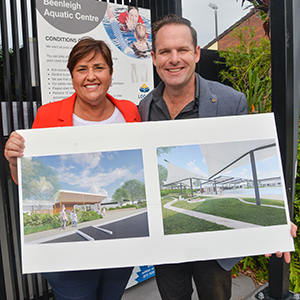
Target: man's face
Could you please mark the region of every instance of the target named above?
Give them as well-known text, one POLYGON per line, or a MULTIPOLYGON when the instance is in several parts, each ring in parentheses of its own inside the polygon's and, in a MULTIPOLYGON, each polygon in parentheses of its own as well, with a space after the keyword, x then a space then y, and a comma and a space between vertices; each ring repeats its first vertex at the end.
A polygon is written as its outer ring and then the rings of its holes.
POLYGON ((152 58, 158 74, 167 87, 171 87, 174 89, 179 89, 185 87, 189 84, 194 84, 194 77, 195 67, 200 58, 200 47, 194 48, 193 40, 191 32, 188 26, 180 24, 170 24, 164 26, 157 32, 156 41, 156 53, 152 52, 152 58))

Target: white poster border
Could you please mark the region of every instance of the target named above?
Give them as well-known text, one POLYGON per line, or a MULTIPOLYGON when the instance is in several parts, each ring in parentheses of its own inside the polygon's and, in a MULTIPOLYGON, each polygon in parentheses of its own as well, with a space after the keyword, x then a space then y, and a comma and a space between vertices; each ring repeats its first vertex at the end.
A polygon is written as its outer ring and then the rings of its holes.
MULTIPOLYGON (((106 125, 23 130, 18 131, 25 139, 24 157, 51 155, 138 149, 142 149, 143 157, 146 192, 149 232, 149 236, 137 238, 50 244, 32 244, 24 243, 22 184, 19 185, 22 258, 23 273, 76 270, 141 265, 148 265, 220 258, 237 257, 294 250, 293 240, 290 234, 290 224, 287 201, 285 191, 283 194, 287 223, 282 225, 254 228, 185 234, 164 235, 163 226, 157 163, 156 148, 166 146, 229 142, 274 139, 279 153, 274 114, 267 114, 172 121, 118 124, 106 125)), ((19 157, 18 170, 19 181, 21 182, 21 162, 19 157)), ((281 180, 284 186, 283 173, 281 167, 281 180)))

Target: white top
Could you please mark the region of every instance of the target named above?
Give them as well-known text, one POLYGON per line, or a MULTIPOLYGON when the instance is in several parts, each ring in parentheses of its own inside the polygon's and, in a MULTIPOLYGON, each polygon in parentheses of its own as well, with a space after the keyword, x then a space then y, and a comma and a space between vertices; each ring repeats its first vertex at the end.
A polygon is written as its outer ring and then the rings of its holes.
POLYGON ((73 126, 91 125, 102 124, 122 123, 124 123, 126 122, 124 117, 120 111, 117 107, 115 107, 114 112, 108 119, 101 121, 88 121, 80 118, 76 115, 73 112, 73 126))

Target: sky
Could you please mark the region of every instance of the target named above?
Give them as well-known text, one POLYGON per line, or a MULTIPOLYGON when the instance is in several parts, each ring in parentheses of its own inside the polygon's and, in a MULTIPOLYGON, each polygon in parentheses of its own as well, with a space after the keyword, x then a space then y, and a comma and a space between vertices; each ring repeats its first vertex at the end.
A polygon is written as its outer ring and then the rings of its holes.
POLYGON ((116 189, 120 188, 127 180, 136 179, 144 183, 144 176, 142 156, 142 150, 125 150, 123 151, 115 151, 91 153, 46 156, 36 157, 32 159, 38 159, 58 173, 61 185, 64 190, 107 195, 108 199, 105 202, 111 198, 116 189))
MULTIPOLYGON (((249 9, 245 10, 249 3, 246 1, 243 7, 241 6, 242 0, 182 0, 183 16, 187 18, 191 21, 193 26, 198 33, 198 44, 202 47, 207 44, 215 38, 215 14, 213 9, 208 6, 211 3, 216 4, 218 7, 217 13, 218 27, 218 33, 220 34, 249 12, 249 9)), ((9 0, 6 0, 7 4, 8 11, 10 7, 9 0)), ((27 4, 28 8, 27 8, 30 13, 30 5, 28 0, 27 4)), ((30 32, 30 36, 32 36, 31 25, 29 26, 30 32)), ((20 44, 23 43, 20 31, 20 44)), ((17 2, 18 10, 20 5, 18 0, 17 2)), ((18 18, 18 22, 21 22, 20 18, 18 18)), ((10 10, 7 15, 10 16, 10 10)), ((11 37, 11 34, 8 35, 11 37)), ((10 43, 11 45, 11 38, 10 43)))
POLYGON ((243 7, 241 7, 242 0, 196 0, 182 0, 183 17, 189 19, 192 23, 192 25, 196 30, 198 34, 198 43, 202 48, 215 38, 215 13, 213 9, 209 7, 210 3, 216 4, 218 8, 217 12, 218 32, 219 36, 222 33, 249 12, 249 9, 245 10, 245 8, 250 4, 246 1, 243 7))
MULTIPOLYGON (((170 153, 165 153, 161 154, 158 158, 158 163, 167 168, 167 165, 165 159, 171 163, 177 166, 187 170, 205 177, 209 177, 209 173, 206 164, 205 160, 201 151, 201 146, 197 145, 187 145, 183 146, 172 148, 170 153)), ((267 159, 260 160, 256 162, 257 173, 259 179, 266 178, 277 177, 281 175, 278 158, 276 155, 267 159)), ((250 158, 247 161, 248 164, 234 168, 230 170, 222 172, 220 175, 229 176, 240 178, 252 179, 252 170, 250 164, 250 158)))

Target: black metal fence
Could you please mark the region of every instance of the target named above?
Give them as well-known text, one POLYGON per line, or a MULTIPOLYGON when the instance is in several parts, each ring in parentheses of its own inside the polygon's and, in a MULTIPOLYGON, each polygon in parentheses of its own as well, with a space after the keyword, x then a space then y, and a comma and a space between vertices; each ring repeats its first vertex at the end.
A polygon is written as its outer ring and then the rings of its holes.
MULTIPOLYGON (((8 165, 3 154, 5 143, 10 133, 15 130, 31 128, 37 109, 41 104, 41 96, 39 82, 39 74, 36 39, 37 35, 37 30, 35 6, 35 0, 0 0, 0 23, 1 33, 0 56, 0 114, 1 118, 0 127, 0 157, 1 161, 0 170, 1 181, 0 190, 0 293, 0 299, 16 300, 21 299, 49 299, 53 297, 52 293, 47 284, 40 274, 21 275, 21 256, 19 222, 19 212, 17 188, 11 179, 8 169, 8 165)), ((139 7, 151 9, 151 18, 155 21, 158 17, 171 12, 181 14, 181 1, 175 0, 162 1, 158 0, 119 0, 111 1, 106 2, 128 5, 135 5, 139 7)))

